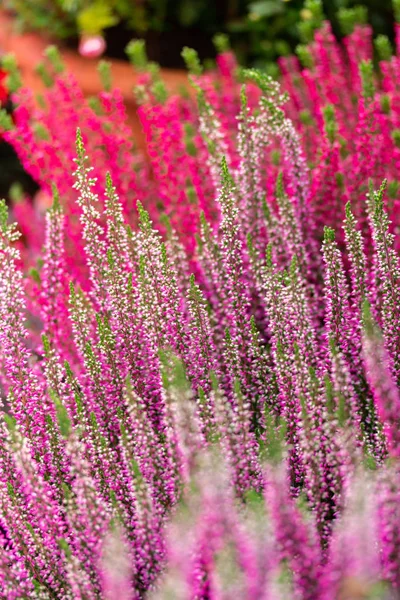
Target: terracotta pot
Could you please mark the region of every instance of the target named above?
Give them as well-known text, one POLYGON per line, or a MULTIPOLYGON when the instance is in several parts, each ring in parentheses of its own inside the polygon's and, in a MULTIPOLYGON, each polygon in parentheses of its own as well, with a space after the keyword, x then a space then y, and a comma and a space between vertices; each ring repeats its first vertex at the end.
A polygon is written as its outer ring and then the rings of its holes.
MULTIPOLYGON (((7 12, 0 9, 0 51, 15 54, 21 72, 24 84, 36 92, 41 92, 45 89, 41 79, 35 72, 35 67, 43 58, 43 54, 50 41, 35 33, 16 34, 13 17, 7 12)), ((137 73, 127 62, 115 59, 110 59, 113 84, 116 88, 120 89, 123 95, 134 136, 140 146, 143 146, 143 138, 136 111, 135 99, 132 91, 137 80, 137 73)), ((60 52, 68 70, 72 72, 77 79, 85 95, 89 96, 97 94, 102 88, 97 70, 99 60, 80 56, 75 50, 60 48, 60 52)), ((161 75, 169 92, 177 92, 182 86, 189 88, 187 76, 184 70, 162 69, 161 75)))

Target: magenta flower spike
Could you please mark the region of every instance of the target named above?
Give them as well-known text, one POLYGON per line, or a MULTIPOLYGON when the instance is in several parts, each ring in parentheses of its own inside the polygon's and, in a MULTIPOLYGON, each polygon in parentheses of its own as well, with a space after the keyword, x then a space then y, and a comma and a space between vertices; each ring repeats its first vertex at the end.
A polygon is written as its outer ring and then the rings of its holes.
POLYGON ((375 404, 387 439, 388 449, 391 456, 399 458, 400 448, 399 416, 400 398, 399 390, 396 385, 390 368, 391 364, 381 335, 372 318, 369 304, 364 304, 364 325, 363 348, 367 377, 374 396, 375 404))
POLYGON ((302 600, 324 598, 324 580, 322 562, 322 557, 315 529, 312 522, 306 522, 290 496, 289 487, 285 468, 281 468, 277 471, 268 472, 267 476, 265 496, 266 506, 271 519, 274 533, 278 548, 278 556, 281 561, 287 561, 293 574, 294 585, 296 594, 302 600))
POLYGON ((397 599, 400 585, 399 477, 400 437, 399 345, 400 147, 399 26, 394 54, 389 41, 380 35, 373 51, 371 27, 352 23, 359 10, 340 13, 349 33, 338 43, 317 2, 311 2, 302 34, 313 39, 297 48, 297 57, 280 58, 278 82, 254 69, 240 71, 224 35, 215 39, 220 53, 215 68, 204 70, 194 50, 183 50, 196 94, 169 93, 156 66, 147 60, 142 41, 129 43, 128 52, 138 74, 136 93, 143 138, 137 147, 132 137, 121 90, 113 89, 110 67, 100 65, 103 92, 87 100, 74 77, 65 70, 55 47, 48 50, 41 71, 47 86, 39 103, 21 84, 11 57, 5 60, 14 109, 12 118, 0 111, 1 136, 13 145, 23 165, 42 189, 32 200, 13 190, 9 208, 0 202, 0 598, 51 600, 280 600, 397 599), (43 207, 53 195, 54 203, 44 216, 43 207))

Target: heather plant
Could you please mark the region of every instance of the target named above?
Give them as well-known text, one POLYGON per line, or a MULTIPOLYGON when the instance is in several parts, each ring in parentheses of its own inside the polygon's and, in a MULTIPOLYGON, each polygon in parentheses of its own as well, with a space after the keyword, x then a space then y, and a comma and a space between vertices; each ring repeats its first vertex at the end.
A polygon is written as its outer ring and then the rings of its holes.
POLYGON ((53 197, 53 205, 42 220, 27 201, 10 208, 0 203, 0 365, 4 399, 0 445, 0 598, 284 599, 399 598, 400 549, 399 392, 398 296, 399 292, 397 150, 398 56, 382 61, 380 80, 369 66, 370 31, 360 27, 346 41, 346 53, 336 45, 325 23, 308 50, 309 67, 303 69, 295 60, 284 63, 281 85, 253 70, 237 73, 233 56, 227 50, 219 58, 219 74, 203 72, 192 50, 184 51, 198 102, 187 96, 167 96, 154 65, 147 65, 141 45, 130 46, 131 56, 142 65, 139 111, 147 141, 148 158, 132 148, 119 92, 108 87, 95 102, 85 102, 72 76, 63 73, 54 51, 50 51, 52 85, 38 107, 27 90, 14 90, 16 123, 3 134, 15 145, 26 167, 53 197))

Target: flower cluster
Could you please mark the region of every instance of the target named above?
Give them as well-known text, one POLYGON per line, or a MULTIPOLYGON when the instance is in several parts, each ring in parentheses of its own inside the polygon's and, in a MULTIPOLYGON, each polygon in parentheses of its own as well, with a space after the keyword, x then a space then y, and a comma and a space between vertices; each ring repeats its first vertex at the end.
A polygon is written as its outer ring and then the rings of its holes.
MULTIPOLYGON (((0 432, 0 598, 76 599, 245 600, 385 598, 395 600, 400 595, 400 291, 398 183, 400 92, 398 55, 382 61, 379 81, 372 71, 370 30, 360 26, 338 47, 326 23, 308 49, 302 49, 303 69, 295 59, 283 62, 282 86, 253 70, 235 73, 236 65, 229 51, 218 57, 218 73, 203 73, 193 51, 184 50, 198 102, 186 96, 167 97, 154 65, 145 65, 140 88, 140 114, 148 151, 147 160, 132 148, 119 92, 107 88, 95 102, 86 103, 72 77, 63 73, 54 52, 50 52, 52 84, 38 109, 28 91, 15 91, 15 127, 6 132, 30 172, 54 198, 44 222, 28 220, 30 208, 19 205, 13 209, 26 230, 24 246, 4 202, 0 204, 0 362, 4 404, 0 432), (43 238, 45 246, 38 261, 37 248, 43 238)), ((131 52, 144 64, 137 45, 131 52)))

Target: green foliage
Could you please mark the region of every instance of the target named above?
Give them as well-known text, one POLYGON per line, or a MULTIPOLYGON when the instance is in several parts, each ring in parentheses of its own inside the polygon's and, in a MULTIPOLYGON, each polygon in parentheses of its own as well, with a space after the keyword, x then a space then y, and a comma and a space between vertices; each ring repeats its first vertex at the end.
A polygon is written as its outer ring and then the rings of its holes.
POLYGON ((0 228, 3 233, 6 233, 7 229, 8 217, 8 211, 5 199, 1 199, 0 202, 0 228))
POLYGON ((49 88, 52 87, 54 81, 52 76, 51 75, 48 71, 44 63, 42 62, 41 62, 36 65, 35 70, 42 80, 45 86, 49 88))
POLYGON ((0 132, 3 131, 10 131, 12 130, 14 126, 12 118, 6 111, 5 109, 0 109, 0 132))
POLYGON ((17 423, 16 424, 16 419, 10 415, 6 413, 3 414, 4 420, 9 431, 11 433, 15 431, 17 423))
POLYGON ((18 91, 22 85, 22 84, 17 65, 16 58, 13 54, 7 54, 2 57, 1 62, 1 67, 7 72, 8 76, 6 80, 6 85, 8 90, 12 93, 18 91))
POLYGON ((154 82, 151 88, 152 93, 153 93, 155 98, 158 103, 163 104, 167 101, 168 97, 168 93, 166 87, 164 83, 161 79, 158 79, 158 80, 154 82))
POLYGON ((83 161, 85 157, 85 148, 84 148, 82 136, 80 128, 77 128, 76 141, 76 150, 79 161, 83 161))
POLYGON ((341 31, 344 35, 348 35, 352 33, 356 25, 361 24, 367 23, 368 15, 366 6, 358 5, 351 8, 343 7, 339 9, 338 14, 338 19, 341 31))
POLYGON ((396 22, 400 22, 400 0, 393 0, 393 6, 394 14, 396 21, 396 22))
POLYGON ((99 34, 104 30, 117 24, 119 20, 118 15, 114 13, 113 6, 105 0, 98 0, 81 9, 77 16, 77 25, 79 30, 87 34, 91 35, 99 34))
POLYGON ((45 51, 45 55, 50 63, 56 74, 62 73, 66 69, 62 61, 59 51, 56 46, 50 44, 45 51))
POLYGON ((64 438, 68 438, 71 432, 71 422, 69 418, 67 410, 60 400, 56 393, 52 390, 49 390, 49 394, 51 398, 54 403, 56 410, 56 415, 59 428, 61 434, 64 438))
POLYGON ((374 215, 377 220, 381 220, 383 215, 384 209, 384 203, 383 199, 385 190, 387 185, 387 180, 385 179, 382 183, 378 191, 373 193, 374 207, 374 215))
POLYGON ((385 35, 381 34, 377 36, 374 42, 375 46, 378 56, 379 60, 390 60, 392 53, 392 47, 389 38, 385 35))
POLYGON ((323 114, 325 127, 325 131, 329 141, 332 145, 334 143, 337 131, 337 125, 335 117, 335 110, 333 105, 329 104, 323 108, 323 114))
POLYGON ((391 200, 397 197, 400 185, 400 182, 397 180, 393 180, 388 183, 388 189, 387 187, 388 192, 388 196, 391 200))
POLYGON ((148 61, 145 48, 145 44, 143 40, 131 40, 125 49, 127 55, 132 65, 139 70, 145 70, 147 66, 148 61))
POLYGON ((213 43, 218 53, 222 53, 227 51, 230 50, 230 46, 229 37, 225 34, 223 34, 219 33, 221 34, 216 34, 213 38, 213 43))
POLYGON ((196 75, 201 75, 203 70, 197 53, 194 49, 188 47, 184 47, 182 51, 182 56, 188 69, 191 74, 196 75))
POLYGON ((139 217, 139 226, 142 232, 146 233, 150 233, 152 230, 152 226, 149 214, 143 207, 142 203, 139 201, 137 201, 137 209, 139 217))
POLYGON ((298 29, 301 41, 305 43, 312 41, 315 32, 322 24, 324 17, 323 6, 321 0, 305 0, 303 8, 300 15, 303 19, 299 22, 298 29))
POLYGON ((111 63, 107 61, 100 61, 98 66, 98 70, 102 85, 105 91, 110 92, 112 88, 111 65, 111 63))
POLYGON ((67 541, 63 538, 59 538, 58 543, 60 548, 68 558, 71 556, 71 550, 67 541))
POLYGON ((383 113, 385 114, 389 114, 390 113, 391 105, 390 97, 388 95, 384 94, 383 94, 380 99, 381 108, 383 113))
POLYGON ((34 282, 40 285, 41 283, 41 279, 39 271, 36 268, 32 267, 31 267, 28 272, 28 274, 34 282))
POLYGON ((330 243, 334 242, 335 240, 335 232, 332 228, 325 226, 324 229, 324 241, 330 243))
POLYGON ((296 53, 300 61, 300 62, 304 68, 312 68, 314 62, 310 51, 307 45, 301 44, 299 44, 296 48, 296 53))
POLYGON ((168 390, 172 388, 181 391, 188 391, 191 389, 186 375, 184 366, 181 360, 175 355, 172 352, 159 349, 159 356, 161 367, 161 371, 164 387, 168 390))
POLYGON ((362 92, 365 100, 369 101, 373 99, 375 93, 374 74, 373 63, 369 60, 365 61, 361 61, 360 66, 360 72, 362 83, 362 92))
MULTIPOLYGON (((393 20, 400 21, 400 0, 315 0, 201 0, 34 0, 5 0, 6 7, 15 10, 20 28, 45 31, 55 38, 69 38, 83 34, 104 34, 109 28, 121 23, 139 37, 149 32, 170 32, 190 28, 203 32, 205 37, 212 37, 218 52, 226 51, 232 45, 241 62, 267 71, 272 75, 276 74, 277 67, 274 62, 278 56, 291 54, 301 41, 298 51, 301 62, 308 67, 310 58, 304 45, 312 40, 315 30, 320 27, 325 17, 331 21, 334 32, 339 35, 349 35, 358 23, 370 22, 377 34, 376 47, 379 57, 387 56, 390 49, 390 42, 393 37, 393 20)), ((63 68, 61 63, 49 57, 56 71, 63 68)))
POLYGON ((266 428, 265 437, 266 441, 265 445, 262 449, 262 456, 269 462, 275 464, 279 464, 284 454, 285 442, 285 438, 287 431, 287 426, 283 417, 279 417, 273 413, 267 408, 265 412, 265 424, 266 428))
POLYGON ((395 129, 391 132, 391 136, 396 146, 396 147, 400 147, 400 129, 395 129))
POLYGON ((362 308, 362 318, 363 326, 367 334, 371 336, 377 333, 377 329, 372 316, 371 308, 370 304, 368 300, 364 300, 362 308))

